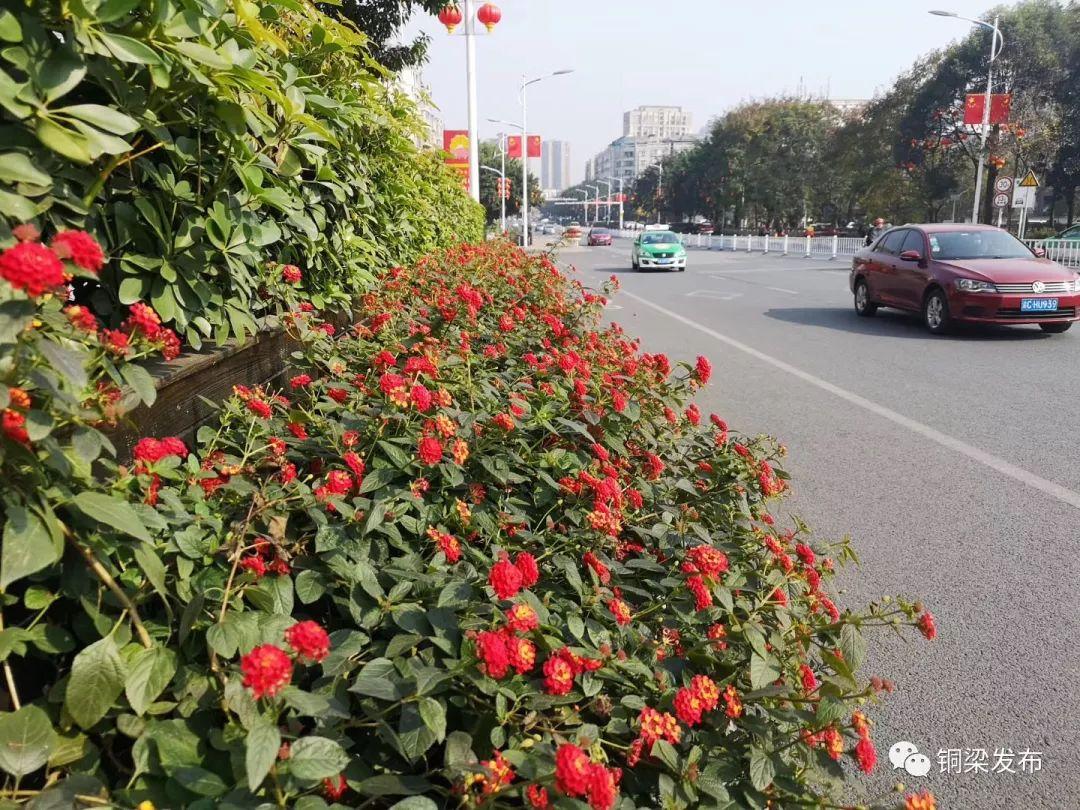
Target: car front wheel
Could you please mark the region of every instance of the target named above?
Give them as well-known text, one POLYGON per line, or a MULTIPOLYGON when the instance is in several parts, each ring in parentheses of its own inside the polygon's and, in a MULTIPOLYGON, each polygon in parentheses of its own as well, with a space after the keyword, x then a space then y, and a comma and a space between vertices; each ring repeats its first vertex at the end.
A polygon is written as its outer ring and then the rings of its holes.
POLYGON ((1072 325, 1072 322, 1066 322, 1062 323, 1043 323, 1039 324, 1040 328, 1045 332, 1052 334, 1059 334, 1068 331, 1072 325))
POLYGON ((935 334, 943 334, 949 331, 951 324, 951 318, 949 312, 947 299, 943 291, 935 289, 926 296, 923 307, 923 316, 924 322, 929 331, 935 334))
POLYGON ((878 309, 878 305, 870 301, 868 285, 865 280, 860 279, 857 283, 854 294, 854 304, 857 315, 864 317, 870 317, 874 315, 878 309))

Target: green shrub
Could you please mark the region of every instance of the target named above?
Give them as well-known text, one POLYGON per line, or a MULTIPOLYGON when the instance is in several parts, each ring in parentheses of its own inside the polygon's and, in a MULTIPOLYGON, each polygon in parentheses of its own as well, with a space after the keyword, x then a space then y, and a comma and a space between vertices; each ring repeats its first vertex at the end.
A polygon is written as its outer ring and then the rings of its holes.
MULTIPOLYGON (((495 243, 450 249, 389 273, 363 301, 364 319, 340 336, 303 301, 285 319, 303 345, 285 393, 238 388, 192 451, 169 437, 146 437, 136 446, 134 466, 119 468, 95 422, 109 416, 97 382, 128 380, 125 370, 54 297, 29 298, 0 281, 1 473, 5 482, 0 649, 13 703, 0 717, 0 762, 11 798, 56 803, 78 792, 123 807, 325 807, 322 795, 351 806, 427 809, 440 807, 687 808, 815 805, 839 794, 845 755, 869 771, 876 757, 863 707, 883 685, 856 676, 867 651, 860 627, 916 623, 932 638, 933 618, 902 601, 841 614, 824 587, 847 550, 777 526, 768 509, 787 486, 774 442, 731 436, 720 417, 704 418, 688 398, 711 374, 704 358, 693 369, 644 352, 616 327, 598 328, 603 299, 561 276, 549 262, 495 243)), ((7 252, 0 254, 0 276, 25 284, 33 269, 7 252)), ((134 337, 152 339, 152 320, 143 313, 134 337)), ((291 299, 294 290, 278 279, 267 294, 291 299)))
POLYGON ((106 269, 94 305, 99 313, 119 320, 126 304, 145 299, 193 345, 254 331, 256 318, 271 306, 260 294, 266 260, 304 265, 306 289, 320 306, 345 304, 381 270, 458 240, 482 238, 482 212, 460 193, 460 182, 412 144, 418 126, 412 105, 392 89, 392 77, 367 56, 363 35, 319 13, 310 3, 209 0, 75 0, 10 4, 0 12, 0 220, 0 237, 18 222, 34 219, 44 228, 87 228, 101 235, 108 253, 123 257, 106 269))

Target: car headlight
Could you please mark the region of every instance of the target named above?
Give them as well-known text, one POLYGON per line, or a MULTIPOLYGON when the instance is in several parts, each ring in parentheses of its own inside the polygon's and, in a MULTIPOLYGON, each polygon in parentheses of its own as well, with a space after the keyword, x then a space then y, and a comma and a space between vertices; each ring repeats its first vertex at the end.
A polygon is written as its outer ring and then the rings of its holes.
POLYGON ((973 279, 961 278, 956 280, 955 285, 958 290, 965 292, 973 292, 977 293, 982 292, 989 293, 993 293, 997 292, 997 288, 991 283, 973 279))
POLYGON ((1072 288, 1074 292, 1080 292, 1080 277, 1079 277, 1073 281, 1072 288))

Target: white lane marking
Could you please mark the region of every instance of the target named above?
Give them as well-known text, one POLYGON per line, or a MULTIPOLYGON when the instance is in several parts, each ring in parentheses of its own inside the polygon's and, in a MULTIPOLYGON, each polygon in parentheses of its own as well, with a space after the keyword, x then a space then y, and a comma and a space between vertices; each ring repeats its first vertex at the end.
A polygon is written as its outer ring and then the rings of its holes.
POLYGON ((609 303, 606 305, 606 309, 613 310, 622 310, 623 308, 621 305, 609 303))
POLYGON ((1080 510, 1080 494, 967 443, 822 379, 703 325, 625 290, 621 293, 713 338, 861 408, 884 418, 938 444, 961 454, 1008 477, 1080 510))
POLYGON ((798 295, 800 293, 797 291, 791 290, 784 288, 770 286, 766 288, 771 290, 790 294, 794 295, 798 295))
POLYGON ((699 297, 725 301, 729 301, 741 296, 743 294, 737 293, 724 293, 712 290, 698 290, 683 294, 686 297, 699 297))

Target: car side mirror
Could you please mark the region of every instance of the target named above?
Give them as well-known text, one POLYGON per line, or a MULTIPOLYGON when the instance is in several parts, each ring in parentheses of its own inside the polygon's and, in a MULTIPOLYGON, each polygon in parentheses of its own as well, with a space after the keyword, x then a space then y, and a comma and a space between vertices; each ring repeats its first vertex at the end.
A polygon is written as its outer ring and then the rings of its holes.
POLYGON ((1033 248, 1033 253, 1036 258, 1046 258, 1046 252, 1044 248, 1040 247, 1033 248))
POLYGON ((916 250, 907 250, 899 253, 899 258, 904 261, 914 261, 916 262, 921 261, 922 257, 920 253, 916 250))

